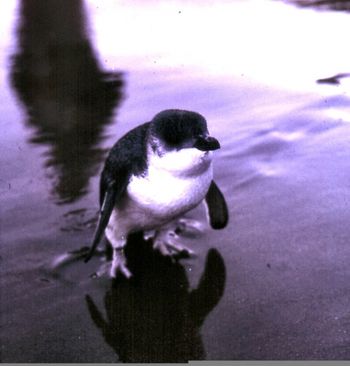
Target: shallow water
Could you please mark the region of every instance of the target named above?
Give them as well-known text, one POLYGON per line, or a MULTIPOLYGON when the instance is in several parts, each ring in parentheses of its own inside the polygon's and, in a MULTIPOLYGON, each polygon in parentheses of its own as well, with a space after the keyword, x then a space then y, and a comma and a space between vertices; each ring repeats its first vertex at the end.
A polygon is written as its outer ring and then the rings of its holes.
MULTIPOLYGON (((342 38, 349 30, 348 14, 305 10, 277 2, 238 1, 198 6, 179 1, 164 5, 136 3, 132 6, 107 0, 98 3, 67 0, 59 7, 55 1, 26 0, 1 4, 0 119, 2 133, 0 150, 1 238, 1 361, 6 362, 58 362, 183 361, 191 359, 349 359, 350 329, 349 210, 350 204, 348 159, 350 118, 348 77, 340 78, 340 84, 320 84, 315 81, 349 71, 350 59, 342 38), (173 107, 198 111, 207 118, 211 134, 218 138, 222 147, 215 155, 214 178, 226 196, 230 212, 229 226, 220 232, 207 229, 200 237, 182 239, 196 251, 198 257, 174 263, 154 253, 136 236, 130 242, 127 255, 135 279, 128 281, 90 278, 101 261, 97 257, 87 264, 80 261, 58 265, 64 253, 89 245, 96 222, 98 207, 98 179, 105 153, 118 137, 163 109, 173 107), (301 20, 297 29, 290 28, 295 19, 301 20)), ((201 206, 190 215, 204 222, 205 214, 201 206)))

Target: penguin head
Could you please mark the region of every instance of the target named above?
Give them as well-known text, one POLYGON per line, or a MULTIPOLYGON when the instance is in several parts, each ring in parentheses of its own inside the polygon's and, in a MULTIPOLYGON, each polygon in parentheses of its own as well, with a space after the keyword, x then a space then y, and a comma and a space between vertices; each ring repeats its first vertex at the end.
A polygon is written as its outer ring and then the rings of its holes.
POLYGON ((152 119, 150 127, 150 145, 152 149, 165 164, 175 170, 190 169, 196 166, 211 163, 211 151, 219 149, 220 145, 217 139, 209 135, 206 121, 204 117, 196 112, 175 109, 171 109, 160 112, 152 119))
POLYGON ((194 148, 204 152, 215 150, 221 148, 218 140, 210 136, 208 130, 206 121, 204 117, 198 113, 184 110, 171 109, 160 112, 156 115, 151 122, 151 135, 156 145, 161 145, 162 148, 169 151, 174 150, 179 150, 189 148, 194 148))

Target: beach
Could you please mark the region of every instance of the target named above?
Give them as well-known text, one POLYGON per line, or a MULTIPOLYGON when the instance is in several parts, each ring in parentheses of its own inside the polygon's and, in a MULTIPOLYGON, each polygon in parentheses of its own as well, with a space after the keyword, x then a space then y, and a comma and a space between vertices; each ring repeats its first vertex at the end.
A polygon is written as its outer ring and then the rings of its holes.
POLYGON ((338 84, 316 83, 320 79, 350 71, 350 54, 344 43, 350 27, 347 13, 306 9, 275 1, 204 2, 201 6, 180 1, 160 5, 156 2, 127 4, 121 1, 64 1, 60 7, 53 1, 22 0, 1 4, 0 123, 2 132, 0 145, 1 243, 0 337, 2 362, 33 363, 186 362, 190 360, 348 360, 350 356, 350 226, 349 153, 350 145, 349 77, 341 77, 338 84), (162 257, 137 234, 130 238, 126 253, 133 276, 131 280, 92 276, 104 259, 96 255, 88 264, 81 259, 64 262, 67 253, 90 245, 97 221, 99 207, 98 184, 106 154, 118 138, 137 125, 149 121, 157 112, 170 108, 193 110, 205 116, 210 133, 220 141, 221 147, 214 155, 214 178, 226 198, 230 216, 228 226, 221 230, 210 229, 203 204, 187 215, 201 222, 205 229, 199 236, 183 237, 183 243, 195 250, 196 256, 176 262, 162 257), (300 20, 299 28, 291 28, 296 19, 300 20))

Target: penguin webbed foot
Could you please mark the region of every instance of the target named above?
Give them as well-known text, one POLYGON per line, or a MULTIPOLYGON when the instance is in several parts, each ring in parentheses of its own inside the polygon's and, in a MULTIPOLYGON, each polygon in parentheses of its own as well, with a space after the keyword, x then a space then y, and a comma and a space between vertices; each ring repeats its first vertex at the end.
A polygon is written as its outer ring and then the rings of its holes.
POLYGON ((179 243, 181 236, 186 237, 195 237, 201 234, 204 230, 203 223, 196 220, 182 217, 171 222, 157 230, 149 231, 144 233, 144 237, 146 240, 153 237, 153 248, 165 256, 169 256, 176 259, 194 257, 195 255, 194 251, 179 243))
POLYGON ((178 219, 175 224, 175 231, 174 229, 175 234, 190 237, 196 237, 203 233, 205 228, 205 227, 202 222, 201 222, 197 220, 183 217, 179 219, 178 219))
POLYGON ((154 249, 159 251, 161 254, 165 256, 169 256, 175 259, 186 258, 190 258, 188 257, 194 256, 194 252, 190 249, 182 245, 160 241, 155 241, 154 245, 153 246, 154 249))
POLYGON ((174 258, 189 258, 190 256, 194 256, 194 251, 181 244, 175 241, 180 237, 173 231, 159 231, 156 235, 153 242, 153 248, 159 251, 162 255, 167 256, 174 258))
POLYGON ((128 268, 127 268, 125 255, 124 254, 124 250, 119 248, 115 249, 114 247, 113 252, 113 256, 110 273, 110 277, 115 278, 117 277, 118 273, 122 274, 123 275, 127 278, 129 279, 132 275, 132 274, 128 268))
POLYGON ((106 275, 112 278, 116 278, 118 275, 122 275, 128 279, 132 276, 132 274, 128 268, 126 264, 126 260, 123 249, 117 248, 118 249, 113 249, 113 258, 112 260, 107 262, 100 266, 99 270, 92 275, 92 277, 101 277, 106 275))

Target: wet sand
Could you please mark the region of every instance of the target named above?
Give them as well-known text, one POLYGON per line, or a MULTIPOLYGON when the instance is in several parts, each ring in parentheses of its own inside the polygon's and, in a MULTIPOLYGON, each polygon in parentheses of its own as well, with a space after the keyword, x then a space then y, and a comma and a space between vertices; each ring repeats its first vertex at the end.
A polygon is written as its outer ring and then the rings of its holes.
MULTIPOLYGON (((350 315, 349 178, 349 96, 347 88, 315 84, 313 90, 290 90, 236 75, 207 74, 191 65, 174 67, 142 65, 130 64, 112 48, 109 55, 103 54, 98 32, 91 38, 86 30, 85 11, 80 2, 69 0, 59 15, 72 14, 69 29, 47 11, 55 2, 33 9, 33 1, 26 0, 26 8, 7 8, 7 29, 23 29, 1 40, 1 110, 2 142, 0 147, 1 183, 1 288, 0 305, 1 362, 182 362, 193 359, 222 360, 345 360, 350 358, 350 315), (102 261, 98 256, 86 264, 79 260, 60 267, 57 263, 64 253, 89 245, 95 226, 98 208, 98 178, 105 152, 123 133, 169 106, 198 111, 207 118, 211 133, 221 141, 222 148, 215 153, 214 169, 215 179, 226 197, 230 212, 230 223, 223 231, 213 231, 208 226, 198 238, 183 237, 183 242, 195 250, 197 257, 175 263, 157 254, 137 235, 130 238, 127 250, 128 263, 134 275, 131 281, 90 278, 102 261), (45 15, 49 21, 40 25, 34 20, 45 15)), ((102 10, 94 11, 87 5, 90 21, 98 24, 105 18, 102 10)), ((205 210, 200 206, 190 215, 205 224, 205 210)), ((333 76, 322 74, 317 79, 333 76)))

